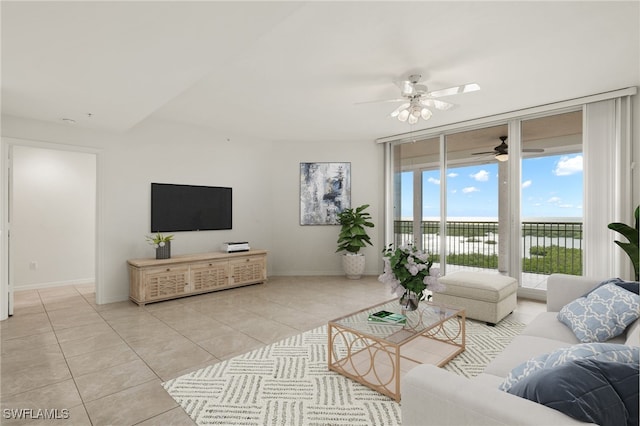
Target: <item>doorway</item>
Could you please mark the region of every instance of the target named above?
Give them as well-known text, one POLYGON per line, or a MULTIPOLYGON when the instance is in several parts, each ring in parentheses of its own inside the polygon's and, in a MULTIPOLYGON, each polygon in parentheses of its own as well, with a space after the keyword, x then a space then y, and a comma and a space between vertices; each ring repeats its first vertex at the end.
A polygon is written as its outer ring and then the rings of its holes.
POLYGON ((97 153, 73 150, 66 146, 11 141, 7 148, 8 165, 6 223, 8 227, 7 249, 8 315, 13 314, 13 291, 40 289, 68 285, 96 284, 96 234, 97 153))

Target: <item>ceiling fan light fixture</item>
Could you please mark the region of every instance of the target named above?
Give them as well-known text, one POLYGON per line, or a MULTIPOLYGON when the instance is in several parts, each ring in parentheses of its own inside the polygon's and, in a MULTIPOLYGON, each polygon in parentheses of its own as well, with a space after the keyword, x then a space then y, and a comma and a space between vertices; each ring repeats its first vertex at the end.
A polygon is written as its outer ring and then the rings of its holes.
POLYGON ((508 161, 508 154, 506 153, 499 153, 495 155, 495 159, 501 162, 505 162, 508 161))
POLYGON ((419 121, 419 117, 414 116, 413 114, 409 116, 408 121, 409 124, 415 124, 419 121))
POLYGON ((423 120, 428 120, 431 118, 432 114, 432 113, 429 109, 425 108, 422 108, 421 112, 421 116, 423 120))
POLYGON ((409 117, 410 114, 409 109, 405 109, 399 112, 397 117, 399 121, 404 122, 406 122, 409 117))

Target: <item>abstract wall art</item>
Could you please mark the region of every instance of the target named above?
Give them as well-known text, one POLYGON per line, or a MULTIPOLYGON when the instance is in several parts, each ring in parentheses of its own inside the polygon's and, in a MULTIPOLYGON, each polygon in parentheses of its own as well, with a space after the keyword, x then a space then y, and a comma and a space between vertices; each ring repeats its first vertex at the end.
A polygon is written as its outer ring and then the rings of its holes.
POLYGON ((337 215, 345 209, 351 207, 351 162, 313 162, 311 163, 300 163, 300 225, 333 225, 338 224, 337 215))

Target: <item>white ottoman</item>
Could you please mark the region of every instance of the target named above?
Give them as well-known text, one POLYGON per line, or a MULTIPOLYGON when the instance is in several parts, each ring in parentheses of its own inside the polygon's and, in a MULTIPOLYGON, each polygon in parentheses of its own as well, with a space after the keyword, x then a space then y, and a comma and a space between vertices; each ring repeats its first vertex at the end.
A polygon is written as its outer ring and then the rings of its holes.
POLYGON ((517 303, 517 292, 518 284, 517 280, 511 277, 496 274, 460 271, 443 276, 438 280, 447 287, 443 292, 433 292, 433 301, 466 308, 466 317, 486 322, 490 325, 494 325, 515 310, 517 303))

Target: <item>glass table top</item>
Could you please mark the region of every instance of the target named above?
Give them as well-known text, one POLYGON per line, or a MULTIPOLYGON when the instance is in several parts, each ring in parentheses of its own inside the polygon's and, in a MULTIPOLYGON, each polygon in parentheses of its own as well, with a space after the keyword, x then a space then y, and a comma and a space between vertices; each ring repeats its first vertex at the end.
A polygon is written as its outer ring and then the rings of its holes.
POLYGON ((336 319, 329 323, 353 330, 363 335, 367 335, 390 343, 401 344, 444 323, 448 319, 460 315, 464 308, 424 301, 419 302, 418 309, 411 311, 405 311, 401 306, 397 298, 336 319), (381 311, 386 311, 406 316, 406 323, 390 323, 370 321, 369 315, 381 311))

